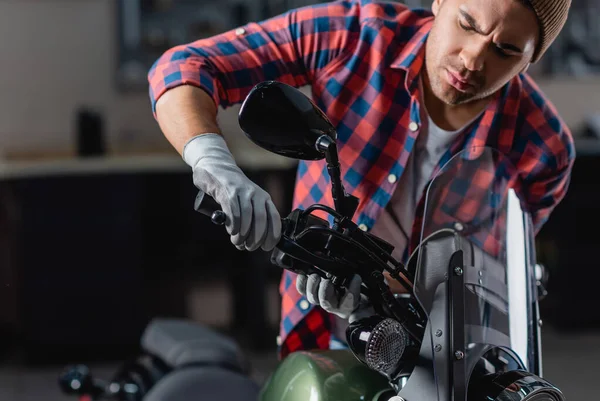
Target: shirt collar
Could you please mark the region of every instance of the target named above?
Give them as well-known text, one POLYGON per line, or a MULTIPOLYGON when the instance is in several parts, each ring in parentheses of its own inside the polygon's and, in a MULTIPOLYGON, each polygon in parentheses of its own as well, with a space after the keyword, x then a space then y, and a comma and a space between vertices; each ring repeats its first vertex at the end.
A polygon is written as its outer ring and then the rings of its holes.
POLYGON ((424 64, 425 56, 425 44, 433 23, 433 17, 426 17, 424 22, 417 31, 402 48, 397 56, 391 62, 390 67, 396 69, 401 69, 406 72, 405 85, 407 90, 411 93, 418 85, 418 76, 424 64))

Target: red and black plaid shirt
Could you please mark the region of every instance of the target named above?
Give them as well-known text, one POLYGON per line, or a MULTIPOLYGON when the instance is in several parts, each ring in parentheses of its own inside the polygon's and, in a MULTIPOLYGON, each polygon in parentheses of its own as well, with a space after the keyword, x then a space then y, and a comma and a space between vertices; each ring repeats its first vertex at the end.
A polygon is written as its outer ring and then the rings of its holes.
MULTIPOLYGON (((337 129, 340 160, 346 190, 361 200, 354 219, 363 229, 370 230, 394 192, 421 128, 418 77, 424 61, 424 45, 434 19, 429 11, 409 9, 398 3, 363 0, 340 0, 329 3, 301 8, 259 23, 251 23, 216 36, 173 48, 158 59, 149 72, 150 94, 153 110, 157 99, 168 89, 185 84, 201 87, 212 96, 216 104, 226 107, 242 101, 255 84, 267 80, 276 80, 298 87, 310 85, 315 102, 328 116, 337 129)), ((528 76, 523 74, 513 79, 497 93, 483 114, 440 160, 440 166, 462 148, 474 146, 491 146, 506 154, 517 167, 523 197, 538 230, 565 194, 574 157, 572 136, 552 105, 528 76)), ((280 339, 282 357, 296 350, 329 347, 331 319, 321 308, 312 306, 296 291, 294 274, 285 271, 281 283, 282 309, 280 339)), ((333 205, 325 161, 300 161, 293 207, 304 208, 315 203, 333 205)), ((421 217, 418 213, 413 227, 420 227, 421 217)))

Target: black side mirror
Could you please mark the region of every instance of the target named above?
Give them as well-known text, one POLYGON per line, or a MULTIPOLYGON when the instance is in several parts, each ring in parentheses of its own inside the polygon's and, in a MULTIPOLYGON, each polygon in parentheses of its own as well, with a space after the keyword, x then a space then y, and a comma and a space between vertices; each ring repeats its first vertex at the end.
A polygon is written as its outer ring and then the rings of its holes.
POLYGON ((340 168, 337 152, 337 134, 332 124, 324 113, 305 95, 298 89, 284 83, 273 81, 266 81, 256 85, 250 92, 242 104, 239 114, 239 124, 250 140, 259 146, 276 154, 302 160, 317 160, 326 159, 328 172, 331 178, 332 186, 332 195, 335 206, 335 210, 343 216, 351 218, 354 214, 359 203, 357 198, 346 194, 342 184, 340 168))
POLYGON ((258 84, 253 88, 244 101, 239 112, 239 124, 249 139, 259 146, 274 153, 295 159, 310 160, 319 160, 325 157, 324 149, 319 149, 318 142, 324 135, 331 139, 331 142, 335 142, 337 135, 333 126, 327 117, 312 101, 299 90, 289 85, 274 81, 267 81, 258 84))

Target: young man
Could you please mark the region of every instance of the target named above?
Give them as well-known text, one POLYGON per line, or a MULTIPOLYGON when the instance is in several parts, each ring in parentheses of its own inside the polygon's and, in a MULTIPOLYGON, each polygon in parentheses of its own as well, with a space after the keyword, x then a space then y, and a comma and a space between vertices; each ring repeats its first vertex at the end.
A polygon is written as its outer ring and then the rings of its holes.
MULTIPOLYGON (((165 136, 192 168, 195 185, 215 198, 229 217, 226 226, 233 244, 241 250, 273 249, 280 235, 280 218, 268 194, 249 180, 234 163, 216 123, 217 104, 225 107, 242 101, 254 85, 264 80, 276 80, 298 87, 310 84, 314 99, 338 129, 338 145, 345 188, 362 201, 354 218, 361 228, 390 241, 396 248, 395 257, 405 260, 408 241, 415 228, 415 209, 436 166, 466 147, 488 145, 507 155, 517 167, 523 197, 538 231, 566 192, 574 157, 574 148, 571 134, 551 104, 525 72, 530 64, 539 60, 564 26, 571 0, 433 0, 432 11, 410 10, 398 3, 363 0, 341 0, 291 11, 284 15, 171 49, 158 60, 149 72, 150 94, 154 114, 165 136)), ((282 356, 300 349, 329 348, 342 338, 344 325, 358 305, 357 280, 342 300, 333 299, 330 282, 313 277, 298 277, 286 271, 281 280, 282 310, 280 348, 282 356)), ((332 204, 324 162, 299 162, 294 207, 305 207, 314 203, 332 204)))

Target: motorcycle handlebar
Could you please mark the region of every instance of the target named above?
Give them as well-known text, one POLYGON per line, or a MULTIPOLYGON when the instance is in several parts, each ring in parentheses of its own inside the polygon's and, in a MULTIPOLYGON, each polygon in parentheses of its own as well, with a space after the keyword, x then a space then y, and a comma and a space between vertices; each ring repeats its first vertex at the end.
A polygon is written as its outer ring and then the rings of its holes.
MULTIPOLYGON (((271 259, 274 264, 298 274, 307 274, 318 273, 324 278, 326 273, 331 273, 330 271, 318 269, 311 270, 311 262, 305 262, 302 256, 306 256, 312 253, 310 249, 289 247, 290 244, 295 244, 296 238, 291 238, 284 241, 288 246, 284 246, 285 251, 281 250, 276 251, 271 259), (288 252, 291 251, 294 255, 299 249, 301 250, 299 260, 289 257, 288 252), (287 255, 287 262, 284 261, 287 255)), ((221 209, 220 205, 210 196, 200 190, 197 195, 194 204, 194 209, 199 212, 209 217, 214 224, 220 225, 224 225, 226 220, 226 215, 221 209)), ((361 292, 364 292, 369 298, 373 295, 372 291, 382 294, 381 303, 387 305, 393 309, 393 306, 396 302, 388 288, 384 288, 381 286, 373 286, 371 291, 361 287, 361 292)), ((345 278, 338 279, 333 273, 333 281, 337 291, 341 294, 345 291, 345 278)), ((392 312, 394 317, 403 324, 406 319, 399 314, 392 312)), ((376 284, 385 286, 383 276, 380 272, 381 279, 376 279, 376 284)), ((409 332, 413 338, 419 338, 413 333, 416 331, 411 328, 409 332)), ((319 224, 313 225, 309 223, 315 231, 319 228, 319 224)), ((371 272, 368 276, 372 278, 376 272, 371 272)), ((321 248, 323 244, 319 242, 316 246, 321 248)), ((361 275, 363 281, 367 279, 365 275, 361 275)), ((405 284, 402 280, 396 279, 402 284, 405 284)), ((340 249, 334 252, 340 252, 340 249)))
POLYGON ((210 196, 200 190, 197 195, 194 204, 194 210, 211 218, 212 222, 217 225, 224 225, 226 221, 226 214, 221 210, 221 206, 210 196))

